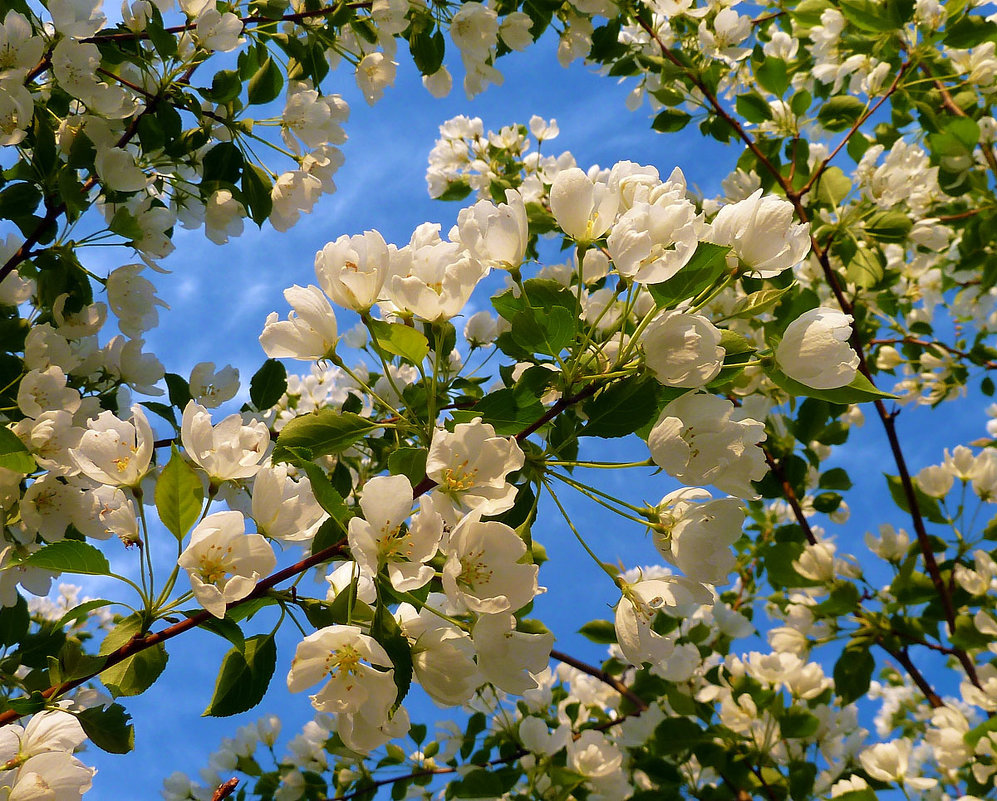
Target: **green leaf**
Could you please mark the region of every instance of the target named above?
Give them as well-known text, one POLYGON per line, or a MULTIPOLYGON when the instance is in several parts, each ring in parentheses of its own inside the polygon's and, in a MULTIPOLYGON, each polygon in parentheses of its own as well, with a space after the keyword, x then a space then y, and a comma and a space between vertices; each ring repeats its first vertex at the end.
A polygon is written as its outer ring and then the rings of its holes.
POLYGON ((890 19, 882 5, 872 0, 838 0, 837 7, 846 19, 862 30, 870 32, 881 32, 892 31, 898 26, 890 19))
POLYGON ((761 123, 772 118, 772 111, 769 105, 759 94, 752 93, 737 96, 735 106, 738 114, 748 121, 754 123, 761 123))
POLYGON ((588 418, 588 424, 579 432, 579 436, 594 436, 608 438, 627 436, 657 416, 659 383, 652 376, 639 376, 612 383, 583 404, 583 408, 588 418))
POLYGON ((148 689, 158 678, 165 668, 168 658, 164 645, 159 643, 130 656, 100 674, 101 680, 114 697, 138 695, 148 689))
POLYGON ((654 742, 661 754, 676 754, 688 751, 700 743, 711 741, 713 738, 705 733, 695 722, 686 718, 667 718, 656 727, 654 737, 654 742))
POLYGON ((443 201, 457 201, 462 200, 468 196, 471 192, 471 186, 467 181, 459 180, 451 180, 448 184, 446 189, 437 199, 443 201))
POLYGON ((15 219, 30 216, 37 208, 42 199, 42 194, 36 186, 30 183, 18 182, 9 185, 0 192, 0 218, 7 219, 15 219))
POLYGON ((818 484, 819 488, 823 489, 838 490, 848 490, 853 486, 847 472, 844 468, 838 467, 829 470, 820 475, 818 484))
POLYGON ((244 651, 234 647, 224 655, 211 701, 202 715, 220 717, 233 715, 252 709, 262 700, 268 688, 276 666, 276 645, 272 635, 256 635, 245 639, 244 651))
POLYGON ((400 323, 389 323, 377 320, 369 320, 368 325, 375 345, 381 350, 387 353, 399 356, 414 365, 419 366, 429 353, 429 345, 427 337, 416 329, 400 323))
POLYGON ((866 219, 864 227, 867 234, 878 241, 900 243, 904 241, 912 228, 913 224, 909 217, 901 211, 876 211, 866 219))
POLYGON ((865 112, 866 106, 862 101, 852 95, 837 95, 826 101, 817 113, 817 120, 825 130, 832 132, 842 131, 852 126, 865 112))
POLYGON ((825 169, 817 181, 817 199, 833 207, 837 207, 851 191, 852 187, 851 181, 839 167, 832 166, 825 169))
POLYGON ((847 265, 846 274, 849 281, 862 288, 869 289, 877 287, 882 281, 885 276, 885 259, 878 249, 872 249, 860 244, 847 265))
POLYGON ((252 377, 250 383, 250 399, 256 409, 261 411, 269 409, 275 405, 285 393, 287 388, 287 374, 286 369, 282 363, 274 359, 267 359, 252 377))
MULTIPOLYGON (((341 494, 337 491, 322 468, 311 462, 306 462, 301 465, 306 473, 315 499, 324 510, 337 521, 343 522, 349 517, 350 513, 341 494)), ((337 525, 337 531, 342 529, 337 525)))
POLYGON ((205 155, 202 162, 203 173, 202 182, 218 181, 234 185, 238 183, 242 170, 244 160, 241 152, 237 146, 231 142, 220 142, 210 149, 205 155))
POLYGON ((0 608, 0 646, 11 646, 20 642, 28 632, 30 621, 30 616, 25 599, 18 593, 16 604, 0 608))
POLYGON ((725 316, 729 318, 741 318, 750 319, 773 307, 788 293, 796 288, 796 282, 784 288, 767 288, 752 293, 736 302, 730 313, 725 316))
POLYGON ((442 65, 445 53, 445 39, 441 31, 437 28, 430 34, 427 30, 412 34, 409 39, 409 48, 416 66, 422 75, 429 76, 437 72, 442 65))
POLYGON ((109 753, 124 754, 134 750, 134 726, 130 723, 131 717, 119 703, 106 706, 88 708, 78 713, 77 718, 87 736, 96 746, 109 753))
POLYGON ((33 472, 36 468, 35 460, 23 443, 11 430, 4 426, 0 425, 0 466, 18 473, 27 474, 33 472))
MULTIPOLYGON (((199 623, 198 627, 215 634, 231 643, 240 651, 245 649, 245 637, 237 622, 230 617, 220 618, 210 616, 205 620, 199 623)), ((189 618, 199 615, 203 610, 183 611, 184 616, 189 618)))
POLYGON ((249 81, 247 91, 249 105, 270 103, 279 96, 284 82, 281 70, 269 55, 249 81))
POLYGON ((790 15, 794 21, 807 28, 821 24, 821 16, 824 10, 833 6, 830 0, 802 0, 802 2, 793 4, 788 10, 790 15))
POLYGON ((273 458, 275 462, 288 461, 288 448, 303 448, 308 450, 314 459, 326 455, 340 453, 370 433, 383 427, 383 424, 352 413, 341 413, 332 409, 324 409, 297 417, 287 423, 281 430, 273 458))
POLYGON ((503 786, 498 776, 485 769, 475 769, 465 774, 459 781, 451 782, 447 792, 457 798, 496 798, 503 795, 503 786))
POLYGON ((512 388, 503 388, 486 396, 476 403, 473 411, 465 414, 453 413, 454 419, 463 422, 474 417, 479 416, 494 427, 496 434, 503 436, 519 433, 540 418, 544 413, 544 408, 536 398, 528 399, 519 396, 512 388))
POLYGON ((170 403, 182 411, 192 399, 189 384, 184 378, 176 374, 170 373, 165 373, 165 381, 167 386, 170 403))
POLYGON ((681 110, 673 108, 666 108, 657 114, 652 123, 652 129, 658 132, 668 133, 682 130, 692 119, 689 114, 681 110))
POLYGON ((964 742, 971 747, 975 748, 977 742, 990 732, 997 731, 997 717, 992 717, 966 732, 963 736, 964 742))
POLYGON ((554 306, 544 309, 530 308, 517 314, 512 318, 510 334, 514 342, 529 352, 552 356, 560 354, 573 340, 577 329, 578 319, 571 311, 563 306, 554 306))
POLYGON ((56 624, 56 628, 61 629, 70 624, 83 619, 88 616, 91 611, 113 604, 113 601, 100 599, 93 599, 82 603, 65 613, 56 624))
POLYGON ((790 86, 790 80, 786 62, 781 58, 765 57, 762 62, 755 70, 755 75, 762 87, 780 98, 790 86))
POLYGON ((393 475, 405 475, 415 487, 426 475, 426 464, 429 450, 422 448, 404 447, 395 449, 388 457, 388 470, 393 475))
POLYGON ((818 605, 815 610, 822 615, 839 617, 851 612, 858 606, 860 598, 858 588, 853 583, 843 580, 837 580, 834 585, 829 597, 818 605))
POLYGON ((967 49, 975 47, 987 41, 994 41, 997 37, 997 24, 985 21, 981 16, 967 14, 952 25, 947 26, 943 42, 946 47, 960 49, 967 49))
POLYGON ((836 692, 841 698, 842 705, 851 703, 862 697, 867 693, 875 666, 875 660, 872 656, 867 646, 857 646, 851 645, 846 647, 834 666, 833 675, 836 692))
POLYGON ((767 368, 768 377, 781 388, 792 395, 800 397, 810 397, 841 405, 871 401, 878 398, 895 400, 896 396, 878 389, 861 373, 857 372, 855 377, 848 385, 839 388, 822 390, 809 387, 790 378, 773 366, 767 368))
POLYGON ((270 215, 272 211, 272 184, 269 175, 257 165, 247 162, 243 167, 241 186, 250 217, 257 225, 261 225, 270 215))
POLYGON ((800 710, 789 710, 780 717, 779 721, 781 733, 784 738, 806 738, 811 736, 818 730, 820 721, 816 716, 808 712, 800 710))
POLYGON ((660 308, 671 308, 679 302, 693 297, 714 284, 726 271, 726 256, 731 247, 704 242, 700 242, 690 261, 671 278, 663 282, 646 286, 660 308))
POLYGON ((617 644, 617 637, 614 624, 606 620, 594 620, 584 624, 578 632, 594 643, 605 645, 613 644, 617 644))
MULTIPOLYGON (((943 514, 937 499, 924 493, 914 482, 914 492, 918 507, 923 517, 929 521, 938 524, 947 524, 948 521, 943 514)), ((891 496, 899 508, 908 513, 911 511, 901 478, 897 476, 884 473, 891 496)))
POLYGON ((197 520, 201 512, 204 494, 201 481, 196 472, 184 459, 174 444, 170 460, 163 469, 155 487, 154 499, 161 520, 166 527, 180 542, 197 520))
POLYGON ((409 690, 413 674, 411 648, 406 637, 402 632, 397 622, 385 604, 379 602, 374 612, 369 634, 384 648, 391 660, 394 670, 393 676, 397 689, 395 704, 401 704, 409 690))
POLYGON ((210 91, 201 91, 213 102, 224 105, 236 99, 240 94, 242 87, 242 82, 237 70, 221 70, 213 76, 210 91))
POLYGON ((21 563, 28 566, 57 572, 88 575, 110 575, 110 567, 106 557, 96 548, 84 542, 73 540, 64 540, 47 545, 29 556, 21 563))

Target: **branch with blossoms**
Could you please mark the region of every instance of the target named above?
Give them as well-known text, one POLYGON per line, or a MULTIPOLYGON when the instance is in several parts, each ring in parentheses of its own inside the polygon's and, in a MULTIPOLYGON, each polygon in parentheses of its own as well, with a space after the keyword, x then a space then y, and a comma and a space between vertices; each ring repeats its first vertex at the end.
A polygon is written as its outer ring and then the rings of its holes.
POLYGON ((987 507, 997 496, 996 434, 942 451, 935 464, 914 465, 891 402, 931 408, 954 400, 992 361, 993 211, 995 24, 972 9, 926 2, 816 1, 743 15, 736 6, 576 4, 428 7, 391 1, 292 8, 288 3, 131 3, 110 31, 95 4, 53 0, 42 10, 20 3, 0 20, 0 144, 10 147, 0 212, 13 231, 1 244, 0 503, 0 639, 5 753, 0 785, 19 798, 45 784, 73 800, 89 790, 94 772, 74 756, 86 740, 115 754, 133 747, 127 698, 153 689, 180 634, 202 626, 229 641, 205 715, 229 716, 257 706, 280 669, 277 633, 291 624, 301 635, 285 676, 291 693, 307 692, 315 716, 277 758, 278 720, 264 717, 212 756, 201 787, 179 774, 166 781, 167 801, 233 794, 238 771, 248 798, 430 795, 434 776, 447 776, 452 797, 873 798, 877 792, 986 797, 997 774, 994 561, 987 507), (548 153, 558 126, 539 117, 492 132, 465 116, 444 123, 426 175, 432 195, 452 200, 478 193, 448 233, 428 222, 394 245, 375 231, 339 236, 315 255, 315 283, 284 290, 289 312, 261 320, 262 362, 239 413, 213 416, 239 394, 238 370, 204 362, 184 377, 143 349, 163 305, 143 268, 169 254, 177 221, 221 244, 242 231, 245 218, 283 232, 332 189, 349 108, 328 90, 332 65, 348 63, 369 103, 394 81, 396 40, 404 40, 431 94, 448 93, 447 35, 460 53, 469 96, 500 79, 498 56, 527 47, 552 25, 564 63, 578 56, 632 82, 631 106, 652 105, 654 130, 670 134, 696 121, 702 134, 743 148, 718 197, 699 196, 678 167, 627 162, 584 170, 570 153, 548 153), (607 649, 602 665, 561 649, 537 611, 541 574, 568 558, 588 559, 613 614, 581 625, 580 634, 607 649), (872 402, 893 464, 860 558, 845 524, 871 482, 843 457, 872 402), (59 574, 97 576, 118 592, 62 606, 39 601, 59 574), (453 718, 434 736, 408 716, 420 692, 453 718), (145 262, 98 270, 87 248, 126 244, 145 262), (618 560, 616 532, 649 534, 647 559, 618 560), (664 486, 660 502, 637 498, 652 472, 664 486), (251 120, 251 110, 284 100, 279 116, 251 120), (571 545, 544 549, 557 528, 571 545), (292 360, 310 365, 306 377, 287 373, 292 360), (484 298, 490 273, 505 283, 484 298), (341 333, 343 312, 361 324, 341 333))

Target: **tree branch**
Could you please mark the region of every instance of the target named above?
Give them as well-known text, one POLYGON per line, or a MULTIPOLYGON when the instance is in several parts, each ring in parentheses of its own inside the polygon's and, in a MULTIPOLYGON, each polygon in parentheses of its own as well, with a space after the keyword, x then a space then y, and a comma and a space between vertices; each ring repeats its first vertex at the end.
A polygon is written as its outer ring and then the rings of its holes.
POLYGON ((787 478, 780 463, 776 461, 769 451, 763 448, 765 459, 773 474, 779 482, 785 497, 793 512, 798 524, 802 529, 809 543, 814 546, 818 541, 804 513, 793 488, 787 478))
MULTIPOLYGON (((52 699, 97 677, 104 671, 139 652, 169 640, 207 621, 212 616, 207 611, 203 610, 160 631, 136 636, 108 655, 100 668, 85 675, 48 688, 40 693, 46 699, 52 699)), ((261 597, 278 584, 324 562, 328 561, 348 548, 347 541, 343 539, 261 580, 246 597, 228 604, 225 609, 229 610, 261 597)), ((538 429, 566 408, 594 394, 604 383, 596 381, 574 395, 559 400, 535 422, 516 435, 517 440, 521 440, 538 429)), ((414 489, 414 498, 419 497, 436 486, 436 482, 426 476, 414 489)), ((0 726, 6 725, 19 719, 23 715, 12 708, 0 713, 0 726)))
POLYGON ((555 659, 599 680, 616 691, 632 703, 636 709, 642 711, 648 708, 646 702, 637 695, 626 685, 617 678, 598 668, 575 658, 568 654, 557 650, 551 650, 551 656, 555 659))
POLYGON ((235 791, 239 783, 239 779, 235 778, 232 778, 220 785, 214 792, 210 801, 222 801, 232 795, 235 791))
MULTIPOLYGON (((47 207, 46 214, 21 245, 0 268, 0 281, 4 280, 20 264, 32 255, 32 250, 46 230, 51 225, 65 212, 67 207, 63 201, 47 207)), ((115 146, 122 149, 137 134, 140 121, 146 115, 154 112, 164 97, 165 87, 163 91, 151 99, 138 115, 133 117, 126 130, 119 139, 115 146)), ((188 81, 200 64, 194 64, 187 69, 178 81, 182 83, 188 81)), ((83 185, 82 190, 84 195, 97 184, 97 178, 93 174, 83 185)))

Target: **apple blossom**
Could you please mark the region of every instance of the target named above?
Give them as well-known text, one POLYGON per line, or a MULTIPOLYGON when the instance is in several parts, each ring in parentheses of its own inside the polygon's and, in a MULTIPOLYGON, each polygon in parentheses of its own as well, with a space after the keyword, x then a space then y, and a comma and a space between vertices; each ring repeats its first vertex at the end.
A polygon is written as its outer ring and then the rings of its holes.
POLYGON ((361 724, 379 726, 386 722, 397 691, 394 683, 390 657, 374 638, 362 633, 356 626, 328 626, 309 635, 297 645, 287 678, 287 690, 297 693, 322 681, 329 679, 316 694, 310 697, 313 706, 321 712, 334 712, 338 717, 353 715, 361 716, 361 724))
POLYGON ((614 222, 619 206, 619 195, 607 184, 590 179, 581 169, 574 167, 558 172, 550 191, 550 201, 551 211, 563 231, 577 240, 587 242, 600 238, 614 222))
POLYGON ((335 315, 329 302, 318 287, 310 285, 306 288, 295 285, 284 291, 284 297, 293 308, 286 321, 280 321, 277 312, 270 313, 266 319, 265 327, 259 338, 260 343, 267 355, 272 358, 291 358, 310 361, 328 358, 335 350, 338 334, 335 315))
POLYGON ((515 630, 516 620, 513 615, 501 613, 480 615, 472 628, 471 634, 478 657, 478 666, 484 678, 507 692, 521 694, 538 686, 537 677, 547 666, 555 636, 549 632, 541 633, 528 633, 515 630))
POLYGON ((361 492, 360 505, 364 516, 352 518, 349 522, 348 537, 351 553, 367 573, 374 576, 386 565, 391 583, 397 590, 408 591, 424 586, 434 575, 433 568, 425 564, 434 556, 443 533, 443 521, 439 514, 425 505, 406 527, 404 520, 410 516, 413 499, 413 491, 409 479, 402 475, 390 476, 377 476, 366 483, 361 492))
POLYGON ((320 286, 333 302, 342 307, 360 312, 368 311, 378 299, 388 271, 388 249, 380 233, 374 229, 357 236, 342 236, 324 246, 315 256, 315 272, 320 286))
POLYGON ((674 648, 674 642, 656 633, 651 626, 658 611, 674 616, 687 615, 695 605, 713 603, 713 594, 697 581, 684 577, 667 575, 656 578, 641 579, 635 583, 621 583, 622 597, 616 607, 615 628, 620 648, 627 659, 634 665, 639 665, 646 661, 655 664, 668 659, 674 648))
POLYGON ((856 375, 860 359, 849 343, 851 332, 852 317, 830 308, 819 307, 806 312, 788 325, 775 351, 777 363, 786 375, 803 384, 818 389, 832 389, 848 385, 856 375))
POLYGON ((446 321, 460 313, 477 284, 487 273, 488 268, 477 260, 462 251, 457 243, 441 241, 439 234, 440 225, 425 223, 416 229, 408 245, 389 251, 390 275, 384 286, 384 294, 393 310, 404 315, 413 315, 427 321, 446 321))
POLYGON ((122 421, 108 411, 102 412, 96 419, 87 421, 87 430, 83 433, 77 448, 70 448, 69 453, 83 474, 100 483, 115 486, 136 487, 147 472, 153 455, 154 435, 141 406, 136 405, 131 408, 132 416, 130 422, 122 421))
POLYGON ((266 425, 258 421, 245 425, 240 415, 234 413, 215 426, 212 425, 210 412, 192 400, 184 408, 181 427, 181 439, 188 456, 216 482, 253 477, 260 469, 260 462, 265 458, 270 442, 270 436, 266 425))
POLYGON ((452 433, 440 428, 434 432, 426 464, 426 475, 439 485, 435 492, 441 493, 457 507, 477 510, 486 515, 497 514, 510 508, 515 501, 516 487, 505 480, 508 474, 522 468, 526 457, 514 438, 496 436, 493 426, 475 418, 471 422, 455 425, 452 433))
POLYGON ((757 494, 748 482, 761 479, 767 470, 762 449, 756 444, 765 438, 764 424, 751 419, 735 420, 730 418, 735 408, 730 401, 710 395, 687 394, 665 406, 648 437, 648 447, 655 463, 687 485, 712 484, 723 491, 742 498, 753 498, 757 494))
POLYGON ((809 223, 792 223, 794 210, 788 201, 769 195, 764 196, 759 188, 744 200, 723 206, 709 226, 707 236, 710 241, 733 248, 727 259, 735 265, 739 262, 751 277, 771 278, 802 261, 810 250, 809 223))
POLYGON ((522 195, 518 191, 509 189, 505 191, 506 203, 496 205, 487 200, 483 200, 468 208, 463 209, 458 215, 457 224, 450 233, 450 239, 460 244, 474 259, 487 266, 515 271, 519 269, 524 257, 529 237, 527 215, 522 195))
POLYGON ((192 369, 189 384, 192 398, 205 408, 215 408, 234 397, 239 389, 239 370, 228 364, 216 372, 214 362, 200 362, 192 369))
POLYGON ((666 559, 677 565, 685 575, 696 581, 715 584, 724 583, 736 564, 734 556, 728 547, 740 537, 744 519, 742 503, 733 497, 712 500, 709 492, 696 488, 683 488, 666 495, 658 505, 659 524, 653 528, 654 544, 666 559))
POLYGON ((638 283, 647 284, 659 283, 673 277, 690 261, 698 245, 701 220, 692 204, 683 197, 676 197, 674 193, 666 193, 652 202, 638 201, 626 210, 615 223, 607 239, 607 249, 618 271, 638 283))
POLYGON ((308 476, 300 476, 296 482, 288 474, 287 465, 263 466, 255 475, 253 485, 251 515, 256 522, 258 531, 265 536, 285 542, 310 542, 317 529, 328 516, 315 499, 308 476))
POLYGON ((445 548, 447 559, 443 568, 443 587, 450 601, 482 614, 493 614, 515 611, 531 601, 540 591, 537 584, 538 566, 519 562, 526 552, 526 545, 513 529, 500 522, 481 522, 482 511, 478 509, 467 514, 454 529, 445 548))
POLYGON ((721 332, 705 316, 675 311, 665 311, 656 316, 645 329, 641 339, 647 366, 661 383, 667 386, 694 388, 701 387, 713 380, 721 369, 725 355, 724 349, 720 346, 721 332))
POLYGON ((245 521, 241 513, 234 511, 223 511, 208 515, 192 529, 189 543, 177 561, 178 565, 187 571, 194 596, 209 613, 217 618, 224 618, 228 604, 246 597, 254 588, 258 580, 272 571, 277 562, 272 549, 262 535, 245 533, 245 521))

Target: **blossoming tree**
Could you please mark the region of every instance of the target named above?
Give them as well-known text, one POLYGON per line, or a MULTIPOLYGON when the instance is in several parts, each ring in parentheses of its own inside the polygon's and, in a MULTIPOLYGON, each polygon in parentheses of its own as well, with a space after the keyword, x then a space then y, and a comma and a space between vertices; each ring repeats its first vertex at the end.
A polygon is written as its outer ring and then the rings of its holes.
POLYGON ((7 0, 0 16, 0 348, 0 646, 0 798, 72 801, 92 787, 84 744, 121 754, 133 746, 128 697, 155 690, 170 651, 199 626, 230 641, 206 715, 226 716, 256 708, 277 672, 292 693, 307 692, 316 718, 276 757, 279 718, 266 717, 225 743, 200 785, 179 773, 166 780, 166 799, 418 797, 580 799, 870 799, 888 789, 932 799, 992 797, 997 769, 997 623, 994 429, 917 470, 895 426, 901 404, 939 407, 993 393, 995 299, 997 20, 965 0, 816 0, 755 6, 691 0, 453 3, 287 0, 125 0, 118 24, 108 24, 97 0, 7 0), (580 58, 634 82, 629 104, 654 111, 652 127, 666 136, 691 125, 740 152, 718 199, 695 195, 677 164, 579 167, 570 153, 538 155, 558 129, 540 117, 486 134, 480 120, 458 117, 443 125, 426 174, 434 198, 475 198, 447 234, 428 222, 394 245, 376 231, 346 232, 315 255, 315 284, 283 292, 291 312, 259 321, 263 360, 240 412, 221 418, 213 410, 239 394, 238 371, 203 362, 185 379, 143 348, 162 306, 150 277, 180 223, 223 245, 250 221, 284 232, 334 186, 349 111, 333 80, 349 68, 370 104, 392 83, 403 43, 435 96, 451 91, 447 41, 459 50, 468 95, 502 79, 497 61, 552 29, 564 63, 580 58), (557 648, 559 634, 531 615, 547 561, 580 558, 599 565, 613 620, 577 621, 584 635, 608 647, 604 664, 591 665, 557 648), (834 540, 851 494, 871 491, 834 460, 866 417, 885 431, 886 491, 910 522, 903 530, 870 518, 866 543, 834 540), (622 529, 652 534, 645 565, 611 565, 566 492, 613 511, 622 529), (607 490, 602 469, 675 479, 660 503, 638 505, 607 490), (120 588, 112 599, 42 601, 59 575, 103 576, 120 588), (453 718, 432 737, 404 705, 417 687, 453 718), (100 273, 81 245, 125 245, 133 261, 100 273), (578 552, 546 554, 543 531, 561 523, 576 536, 578 552), (302 633, 294 654, 277 654, 276 632, 292 624, 302 633), (601 459, 603 439, 628 443, 634 462, 601 459), (486 312, 462 312, 503 274, 486 312), (311 571, 326 580, 317 598, 298 580, 311 571), (359 322, 341 337, 336 315, 359 322))

